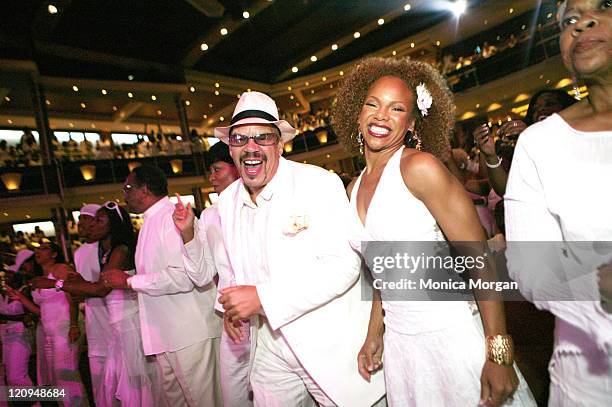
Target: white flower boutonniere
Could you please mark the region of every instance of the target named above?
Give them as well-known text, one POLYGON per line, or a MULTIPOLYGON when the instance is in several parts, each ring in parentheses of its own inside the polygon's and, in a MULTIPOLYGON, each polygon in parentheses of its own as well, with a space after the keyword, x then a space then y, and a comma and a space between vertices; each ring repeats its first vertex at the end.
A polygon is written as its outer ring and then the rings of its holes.
POLYGON ((428 110, 432 104, 432 97, 430 93, 423 82, 416 87, 417 97, 417 105, 420 111, 422 116, 428 116, 428 110))
POLYGON ((290 216, 288 225, 284 228, 283 233, 289 236, 294 236, 301 232, 305 230, 309 227, 309 219, 308 215, 293 215, 290 216))

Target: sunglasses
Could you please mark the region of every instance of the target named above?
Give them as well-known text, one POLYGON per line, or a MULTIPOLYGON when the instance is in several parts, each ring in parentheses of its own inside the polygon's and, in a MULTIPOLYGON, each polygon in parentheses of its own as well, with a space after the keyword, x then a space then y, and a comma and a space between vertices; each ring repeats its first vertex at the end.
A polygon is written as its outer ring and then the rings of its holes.
POLYGON ((236 147, 240 147, 246 145, 251 138, 257 145, 264 146, 274 145, 274 144, 278 143, 279 137, 277 133, 264 133, 253 136, 242 135, 237 133, 229 134, 228 140, 230 146, 236 147))
POLYGON ((107 201, 107 202, 103 204, 103 207, 112 211, 116 211, 122 222, 124 221, 119 205, 115 202, 113 201, 107 201))

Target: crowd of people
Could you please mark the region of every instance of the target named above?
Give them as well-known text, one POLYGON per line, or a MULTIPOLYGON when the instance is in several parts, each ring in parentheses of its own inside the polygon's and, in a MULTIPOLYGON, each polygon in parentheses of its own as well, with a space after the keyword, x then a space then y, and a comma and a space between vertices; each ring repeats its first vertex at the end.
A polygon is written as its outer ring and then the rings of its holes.
MULTIPOLYGON (((133 170, 122 184, 126 208, 112 201, 83 206, 77 229, 86 243, 75 253, 74 266, 63 259, 59 248, 43 238, 34 250, 21 249, 2 282, 0 330, 7 384, 31 385, 27 364, 31 351, 26 335, 32 320, 36 320, 36 382, 65 388, 64 406, 89 404, 78 367, 80 332, 77 306, 84 300, 89 364, 95 405, 276 406, 536 406, 536 400, 519 364, 521 338, 512 339, 509 312, 501 294, 479 289, 442 289, 442 296, 458 290, 462 296, 453 301, 408 288, 406 272, 399 281, 386 280, 372 251, 394 260, 397 242, 428 242, 436 255, 451 257, 451 250, 475 250, 482 262, 456 280, 498 279, 494 253, 507 244, 503 262, 520 295, 557 319, 550 365, 549 406, 609 406, 612 402, 612 225, 608 207, 612 193, 606 186, 612 174, 611 85, 612 61, 608 52, 612 22, 610 2, 568 0, 560 5, 560 47, 566 68, 589 87, 589 97, 576 101, 555 90, 533 96, 525 121, 515 117, 499 126, 478 125, 470 133, 455 125, 453 97, 443 76, 430 64, 409 59, 366 58, 352 69, 339 90, 330 123, 342 143, 365 160, 365 169, 345 188, 338 176, 321 168, 283 159, 283 144, 295 138, 296 128, 280 116, 274 100, 260 92, 246 92, 240 97, 228 126, 215 127, 214 134, 220 141, 211 148, 210 180, 220 199, 197 217, 189 204, 169 202, 167 178, 160 169, 143 165, 133 170), (144 223, 136 235, 128 213, 144 213, 144 223)), ((432 277, 432 267, 415 267, 415 279, 432 277)), ((512 333, 530 337, 528 330, 512 333)))

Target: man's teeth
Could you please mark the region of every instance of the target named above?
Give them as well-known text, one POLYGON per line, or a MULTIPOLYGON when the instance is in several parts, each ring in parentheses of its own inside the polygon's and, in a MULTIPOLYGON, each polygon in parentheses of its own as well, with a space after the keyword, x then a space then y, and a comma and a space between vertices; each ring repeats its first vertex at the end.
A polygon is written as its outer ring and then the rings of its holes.
POLYGON ((260 160, 245 160, 243 161, 245 165, 258 165, 262 163, 262 161, 260 160))
POLYGON ((370 127, 369 127, 372 132, 378 134, 385 135, 390 133, 390 129, 383 127, 376 126, 374 125, 370 125, 370 127))

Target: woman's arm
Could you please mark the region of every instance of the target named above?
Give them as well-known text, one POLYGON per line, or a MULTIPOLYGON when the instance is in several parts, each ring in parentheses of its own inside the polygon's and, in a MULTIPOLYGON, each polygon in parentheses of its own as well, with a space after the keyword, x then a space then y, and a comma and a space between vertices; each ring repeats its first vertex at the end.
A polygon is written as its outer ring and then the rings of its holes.
POLYGON ((40 313, 40 308, 31 300, 23 293, 20 291, 7 286, 6 289, 8 294, 11 299, 20 301, 25 308, 30 312, 39 315, 40 313))

